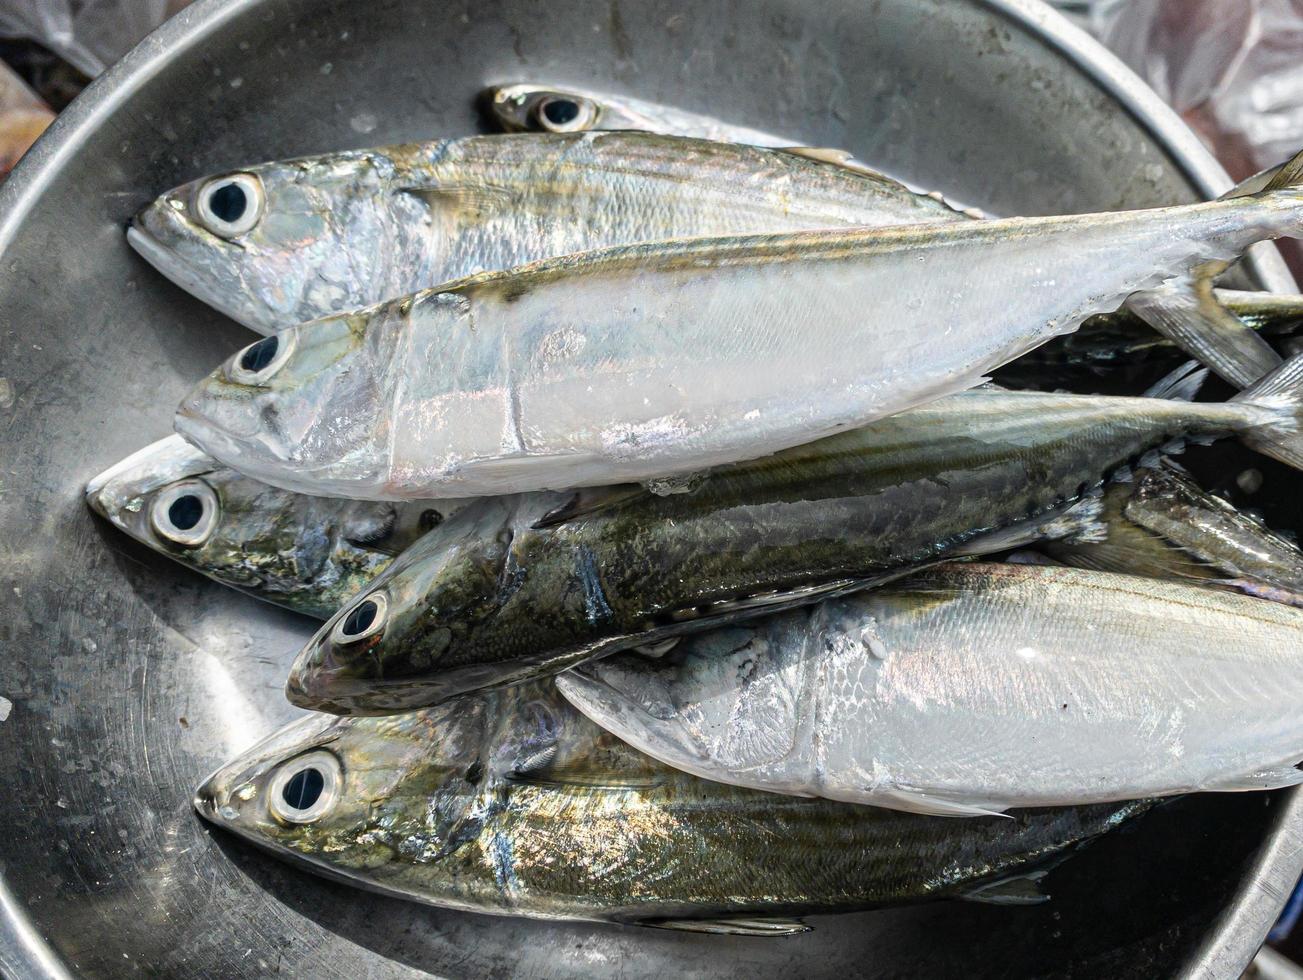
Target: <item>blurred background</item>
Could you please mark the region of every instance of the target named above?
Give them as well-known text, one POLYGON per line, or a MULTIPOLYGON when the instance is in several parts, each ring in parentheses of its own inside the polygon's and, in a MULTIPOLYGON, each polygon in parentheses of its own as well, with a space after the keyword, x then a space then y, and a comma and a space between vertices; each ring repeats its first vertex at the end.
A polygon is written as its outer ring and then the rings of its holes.
MULTIPOLYGON (((1290 157, 1303 145, 1303 0, 1050 0, 1057 7, 1116 54, 1184 118, 1237 181, 1290 157)), ((182 10, 191 0, 0 0, 0 181, 55 117, 82 89, 162 21, 182 10)), ((1296 889, 1270 938, 1270 944, 1246 975, 1261 978, 1303 978, 1291 961, 1303 963, 1303 930, 1295 928, 1303 908, 1303 891, 1296 889)), ((1303 283, 1303 246, 1290 240, 1284 250, 1296 277, 1303 283)))

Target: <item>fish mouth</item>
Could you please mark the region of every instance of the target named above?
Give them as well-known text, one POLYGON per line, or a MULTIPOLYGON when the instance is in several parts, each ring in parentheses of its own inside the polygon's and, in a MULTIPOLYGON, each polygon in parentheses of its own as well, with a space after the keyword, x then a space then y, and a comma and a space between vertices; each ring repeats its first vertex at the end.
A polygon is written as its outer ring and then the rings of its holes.
POLYGON ((275 327, 261 322, 247 310, 241 308, 234 298, 243 295, 242 290, 223 290, 193 267, 143 226, 142 215, 136 215, 127 228, 126 235, 129 245, 163 276, 183 290, 237 322, 261 334, 274 333, 275 327))
POLYGON ((216 463, 178 435, 170 435, 138 450, 91 478, 85 486, 84 493, 87 505, 98 515, 117 524, 118 510, 132 498, 151 492, 178 480, 211 472, 216 463))

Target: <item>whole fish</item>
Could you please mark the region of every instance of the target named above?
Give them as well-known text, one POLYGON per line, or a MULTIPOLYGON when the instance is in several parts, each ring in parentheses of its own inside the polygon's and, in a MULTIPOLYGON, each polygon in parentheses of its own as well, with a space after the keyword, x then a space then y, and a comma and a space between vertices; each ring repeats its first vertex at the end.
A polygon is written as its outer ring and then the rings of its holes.
POLYGON ((375 499, 469 496, 647 480, 769 454, 973 386, 989 371, 1146 289, 1236 255, 1253 241, 1303 231, 1303 192, 1292 186, 1302 158, 1277 175, 1286 184, 1255 196, 1151 211, 672 241, 587 252, 466 279, 364 311, 292 327, 239 352, 188 395, 177 413, 177 431, 218 459, 266 482, 307 493, 375 499))
POLYGON ((491 117, 506 132, 571 133, 594 130, 630 130, 774 148, 789 148, 801 141, 749 128, 727 124, 712 117, 630 97, 615 97, 567 87, 556 87, 531 83, 518 83, 488 88, 481 97, 491 117))
POLYGON ((1303 721, 1297 709, 1303 693, 1303 611, 1279 603, 1147 578, 1033 565, 967 564, 939 567, 886 587, 687 640, 662 661, 626 654, 557 678, 560 690, 586 715, 636 748, 695 775, 742 786, 952 816, 986 815, 1015 807, 1068 805, 1191 792, 1270 789, 1303 783, 1303 721))
POLYGON ((322 620, 390 564, 392 557, 464 504, 456 500, 394 504, 320 498, 284 491, 245 477, 212 459, 174 435, 143 448, 88 482, 85 498, 92 509, 135 539, 198 572, 254 596, 322 620))
MULTIPOLYGON (((463 510, 420 540, 322 628, 297 657, 286 686, 289 699, 300 706, 341 713, 393 712, 428 705, 476 688, 511 683, 623 648, 657 643, 720 623, 884 581, 919 565, 965 554, 993 553, 1051 536, 1099 534, 1094 488, 1118 467, 1165 447, 1175 438, 1208 438, 1234 433, 1251 442, 1294 430, 1298 410, 1268 382, 1226 405, 1152 398, 1112 398, 978 389, 774 457, 725 467, 677 484, 486 499, 463 510)), ((1185 394, 1200 375, 1174 378, 1172 394, 1185 394)))
POLYGON ((1114 481, 1105 491, 1102 520, 1110 530, 1102 540, 1044 541, 1037 548, 1067 565, 1232 588, 1253 595, 1303 607, 1303 551, 1292 541, 1270 530, 1260 519, 1240 511, 1227 501, 1204 491, 1171 460, 1165 460, 1137 471, 1132 478, 1114 481))
POLYGON ((449 908, 541 918, 632 923, 698 931, 780 936, 805 930, 797 917, 960 895, 994 878, 1017 874, 1121 823, 1148 805, 1140 803, 1022 813, 1009 820, 957 823, 844 804, 787 798, 701 781, 653 762, 607 735, 564 703, 549 682, 460 700, 440 708, 386 719, 307 717, 272 736, 219 770, 198 789, 195 804, 201 816, 288 860, 373 891, 449 908), (764 840, 764 860, 756 860, 756 847, 764 840))
POLYGON ((678 237, 963 219, 948 207, 880 175, 803 155, 811 150, 782 151, 642 133, 583 133, 567 135, 495 135, 409 144, 266 163, 184 185, 162 196, 134 217, 127 238, 139 253, 177 285, 262 334, 336 312, 352 310, 474 274, 595 247, 678 237))

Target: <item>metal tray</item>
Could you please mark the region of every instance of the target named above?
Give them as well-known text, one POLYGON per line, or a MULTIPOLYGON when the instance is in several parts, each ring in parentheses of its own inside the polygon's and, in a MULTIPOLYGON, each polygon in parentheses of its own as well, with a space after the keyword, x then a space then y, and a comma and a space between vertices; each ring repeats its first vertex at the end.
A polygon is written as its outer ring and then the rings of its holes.
MULTIPOLYGON (((999 213, 1044 213, 1190 201, 1225 189, 1226 177, 1173 114, 1110 56, 1036 0, 552 0, 201 0, 155 33, 73 103, 0 191, 0 400, 0 693, 13 704, 0 729, 5 792, 0 798, 0 969, 12 977, 65 975, 178 977, 487 975, 760 976, 1235 975, 1250 959, 1303 863, 1297 795, 1209 795, 1169 805, 1094 845, 1051 877, 1053 902, 1028 909, 952 903, 816 920, 813 933, 787 940, 742 939, 507 919, 422 908, 329 884, 210 831, 190 812, 190 790, 207 771, 294 714, 280 693, 287 660, 313 625, 191 575, 92 519, 80 497, 86 478, 169 429, 173 406, 194 381, 250 337, 168 284, 128 250, 121 229, 131 211, 160 191, 189 178, 256 160, 477 130, 476 91, 491 83, 530 79, 635 95, 824 146, 843 147, 897 175, 999 213)), ((1268 250, 1256 268, 1265 285, 1289 288, 1279 257, 1268 250)))

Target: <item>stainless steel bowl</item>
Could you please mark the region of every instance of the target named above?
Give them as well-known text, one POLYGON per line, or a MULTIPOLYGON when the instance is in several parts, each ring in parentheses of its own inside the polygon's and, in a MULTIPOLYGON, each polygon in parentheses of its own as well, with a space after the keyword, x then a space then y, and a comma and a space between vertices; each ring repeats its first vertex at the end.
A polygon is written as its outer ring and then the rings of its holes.
MULTIPOLYGON (((169 285, 128 250, 121 229, 132 211, 159 191, 196 176, 256 160, 476 130, 475 93, 490 83, 529 79, 637 95, 854 153, 908 179, 1003 213, 1057 212, 1189 201, 1225 189, 1225 177, 1177 119, 1115 61, 1035 0, 553 0, 202 0, 152 36, 73 104, 0 191, 0 464, 0 692, 13 706, 0 728, 5 791, 0 797, 0 968, 11 976, 76 974, 216 977, 474 975, 568 976, 619 971, 626 976, 1168 975, 1183 972, 1230 976, 1248 961, 1303 863, 1298 798, 1289 794, 1204 796, 1169 805, 1091 847, 1051 877, 1053 902, 1028 909, 954 903, 822 919, 811 934, 788 940, 742 939, 494 918, 422 908, 344 888, 282 865, 206 828, 190 810, 191 787, 212 768, 294 714, 280 692, 289 658, 313 624, 226 590, 149 553, 90 517, 80 495, 88 477, 170 428, 172 408, 189 386, 249 336, 169 285)), ((1290 286, 1271 253, 1257 270, 1268 286, 1290 286)))

